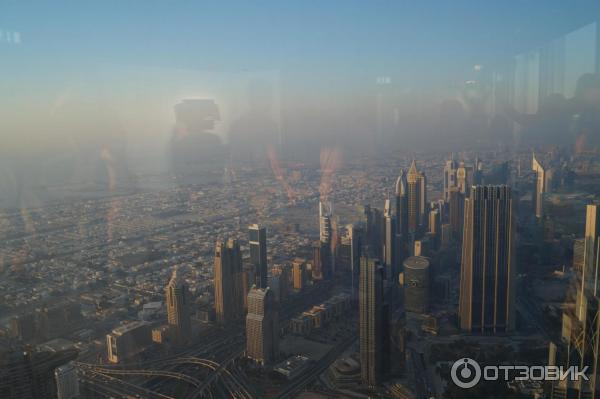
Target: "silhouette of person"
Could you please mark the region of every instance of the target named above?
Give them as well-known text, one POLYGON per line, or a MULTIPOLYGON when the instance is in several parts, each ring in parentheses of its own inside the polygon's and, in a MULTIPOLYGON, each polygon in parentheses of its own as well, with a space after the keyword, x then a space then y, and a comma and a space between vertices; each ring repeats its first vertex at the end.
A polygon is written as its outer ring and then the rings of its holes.
POLYGON ((271 87, 267 82, 260 80, 250 82, 247 92, 247 111, 233 123, 229 132, 229 137, 232 159, 238 162, 259 161, 265 161, 270 153, 276 152, 279 146, 278 127, 277 123, 271 118, 272 98, 271 87))
POLYGON ((226 161, 226 152, 220 138, 210 131, 214 129, 215 122, 220 120, 220 113, 217 104, 212 99, 185 99, 174 107, 176 121, 170 144, 171 148, 171 163, 176 177, 180 184, 184 184, 198 182, 210 177, 212 172, 218 172, 219 179, 226 161))
POLYGON ((569 101, 569 109, 571 116, 571 129, 575 142, 575 152, 579 153, 593 151, 597 151, 600 147, 600 74, 584 74, 578 80, 576 85, 575 96, 569 101))
POLYGON ((505 106, 505 112, 508 117, 523 127, 523 139, 525 143, 536 145, 558 145, 562 146, 575 145, 575 152, 580 152, 584 149, 598 146, 600 126, 600 120, 598 116, 600 109, 600 80, 598 74, 584 74, 578 79, 574 96, 570 99, 566 100, 562 94, 551 94, 541 101, 538 112, 534 114, 528 114, 520 113, 509 105, 505 106))

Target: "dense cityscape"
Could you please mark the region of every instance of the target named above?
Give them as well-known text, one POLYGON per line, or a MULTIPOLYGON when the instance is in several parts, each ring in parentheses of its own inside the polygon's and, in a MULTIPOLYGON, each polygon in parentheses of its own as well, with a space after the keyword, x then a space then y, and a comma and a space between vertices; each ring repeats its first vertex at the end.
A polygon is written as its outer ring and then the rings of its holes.
MULTIPOLYGON (((510 62, 495 69, 475 64, 468 79, 456 84, 457 99, 438 101, 435 116, 425 104, 427 89, 417 95, 409 88, 402 93, 421 99, 408 107, 388 74, 375 75, 368 131, 358 137, 342 136, 345 124, 315 117, 304 129, 316 131, 298 138, 281 102, 281 119, 267 115, 267 105, 286 92, 265 95, 267 83, 250 79, 247 115, 232 118, 234 107, 217 94, 178 94, 161 105, 171 124, 165 152, 167 168, 161 169, 145 146, 135 153, 121 137, 103 142, 104 136, 91 144, 65 140, 63 152, 46 162, 42 151, 28 157, 0 151, 12 169, 0 172, 0 399, 148 398, 152 399, 207 398, 272 399, 381 398, 414 399, 510 398, 600 399, 600 30, 594 21, 546 39, 535 48, 511 56, 510 62), (226 141, 220 133, 221 124, 228 129, 226 141)), ((0 29, 0 45, 27 46, 28 34, 0 29)), ((54 104, 53 119, 70 95, 69 88, 54 104)), ((96 129, 95 123, 82 117, 76 130, 96 129)), ((364 118, 358 105, 340 119, 364 118)), ((151 89, 135 92, 135 101, 143 104, 151 89)))

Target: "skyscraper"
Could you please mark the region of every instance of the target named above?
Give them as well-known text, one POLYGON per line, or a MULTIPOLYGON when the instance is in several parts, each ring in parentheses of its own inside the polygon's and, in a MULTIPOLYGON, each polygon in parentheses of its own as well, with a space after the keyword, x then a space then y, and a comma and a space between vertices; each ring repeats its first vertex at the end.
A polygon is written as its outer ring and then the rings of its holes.
POLYGON ((544 168, 542 164, 541 164, 533 153, 532 160, 532 169, 535 174, 535 178, 533 198, 533 205, 535 216, 539 219, 543 217, 543 201, 544 195, 549 189, 551 177, 551 173, 544 168))
POLYGON ((407 194, 408 190, 407 185, 406 175, 402 169, 395 185, 396 212, 396 227, 397 233, 400 237, 401 243, 403 243, 407 240, 408 234, 408 198, 407 194))
POLYGON ((471 186, 481 184, 482 178, 482 165, 477 157, 475 158, 473 166, 466 166, 464 159, 458 162, 453 157, 445 162, 443 182, 444 188, 443 199, 446 203, 450 202, 450 198, 452 190, 456 190, 466 196, 469 194, 471 186))
POLYGON ((253 287, 248 294, 248 312, 246 318, 246 356, 251 359, 263 365, 269 365, 277 359, 279 350, 279 338, 278 315, 277 309, 273 298, 273 294, 269 288, 261 288, 253 287))
POLYGON ((458 166, 453 153, 451 159, 447 160, 444 167, 443 185, 444 193, 444 201, 449 202, 450 189, 456 187, 456 170, 458 166))
POLYGON ((326 279, 330 279, 335 271, 335 259, 333 252, 334 228, 332 221, 333 209, 331 202, 319 202, 319 216, 320 238, 321 243, 323 243, 326 248, 328 253, 322 259, 322 267, 323 277, 326 279))
POLYGON ((332 220, 331 222, 332 215, 332 206, 330 202, 325 202, 319 201, 319 216, 320 238, 321 242, 330 243, 332 238, 332 220))
POLYGON ((515 263, 513 257, 513 222, 511 189, 506 186, 476 186, 471 189, 470 197, 465 200, 464 232, 463 236, 460 293, 459 312, 460 325, 463 330, 472 332, 493 333, 514 330, 515 263))
POLYGON ((282 300, 287 298, 289 289, 289 279, 290 281, 289 272, 289 265, 285 264, 286 265, 278 265, 273 268, 272 273, 279 276, 280 290, 279 295, 282 300))
POLYGON ((59 393, 55 376, 55 369, 77 358, 77 350, 63 350, 55 352, 41 351, 31 351, 24 348, 9 348, 0 351, 0 398, 7 399, 25 399, 56 398, 59 393))
POLYGON ((413 234, 417 233, 425 218, 427 200, 426 191, 426 179, 425 174, 417 170, 416 161, 413 160, 407 175, 408 199, 408 231, 413 234))
POLYGON ((342 238, 341 243, 342 243, 341 247, 347 252, 347 261, 351 276, 351 287, 352 299, 356 300, 358 292, 358 281, 360 266, 360 261, 363 238, 363 228, 357 224, 350 224, 346 226, 345 234, 342 238))
POLYGON ((239 244, 236 240, 230 239, 225 242, 220 241, 216 244, 214 264, 214 276, 215 308, 216 318, 219 323, 227 323, 240 318, 243 314, 242 258, 239 244))
POLYGON ((251 263, 254 267, 255 271, 255 283, 258 288, 267 288, 267 275, 268 271, 267 262, 267 243, 266 228, 258 225, 259 224, 254 224, 249 227, 249 236, 250 258, 251 263))
POLYGON ((380 210, 369 205, 364 205, 364 213, 366 218, 365 235, 365 243, 366 249, 369 253, 369 256, 380 258, 383 245, 383 216, 380 210))
POLYGON ((441 237, 441 222, 440 213, 438 209, 431 209, 429 212, 429 222, 428 224, 430 237, 432 241, 431 245, 432 245, 433 249, 437 250, 441 237))
POLYGON ((405 296, 404 306, 405 310, 409 312, 424 313, 428 311, 430 299, 430 264, 427 258, 420 256, 408 257, 404 262, 404 298, 405 296))
POLYGON ((320 280, 331 277, 331 253, 329 244, 321 241, 315 241, 312 246, 312 252, 313 256, 312 261, 312 280, 320 280))
POLYGON ((191 333, 190 310, 190 301, 188 289, 179 271, 175 269, 172 274, 171 279, 166 288, 166 296, 167 308, 168 324, 172 326, 175 338, 178 343, 182 343, 188 340, 191 333))
POLYGON ((243 307, 245 311, 247 308, 247 296, 252 286, 254 286, 255 278, 255 272, 254 265, 248 262, 243 262, 242 267, 242 289, 243 307))
POLYGON ((449 195, 449 223, 451 227, 452 234, 458 242, 462 241, 463 228, 464 218, 464 207, 465 195, 458 190, 459 189, 455 187, 450 190, 449 195))
POLYGON ((561 340, 550 344, 550 364, 564 367, 577 366, 580 370, 587 366, 589 382, 584 380, 574 381, 563 380, 553 383, 551 398, 560 399, 568 397, 600 399, 600 392, 598 384, 598 377, 600 373, 599 353, 600 343, 600 299, 598 295, 598 268, 600 264, 600 213, 597 205, 587 205, 581 284, 577 287, 575 309, 568 307, 564 307, 561 340))
POLYGON ((383 278, 384 271, 379 260, 361 256, 359 294, 359 306, 360 320, 359 333, 361 368, 361 376, 363 383, 373 386, 381 382, 384 372, 384 335, 386 330, 385 325, 386 318, 384 305, 383 278))
POLYGON ((464 161, 460 161, 458 168, 456 170, 456 186, 459 192, 466 195, 469 191, 471 186, 472 174, 472 168, 466 167, 464 161))
POLYGON ((307 276, 306 263, 305 259, 299 258, 295 258, 292 262, 293 286, 294 290, 303 290, 306 286, 307 280, 307 276))
POLYGON ((598 205, 591 204, 586 206, 586 220, 584 240, 583 265, 582 276, 582 287, 578 293, 581 299, 580 304, 577 308, 580 317, 584 316, 582 309, 585 295, 590 296, 598 297, 600 285, 598 273, 600 258, 600 210, 598 205))
POLYGON ((55 369, 55 380, 57 391, 56 399, 74 399, 79 397, 80 392, 77 370, 71 361, 68 363, 55 369))
POLYGON ((397 266, 396 262, 397 252, 397 239, 395 219, 394 219, 391 208, 391 202, 388 198, 385 202, 384 211, 384 233, 383 252, 383 257, 385 268, 385 277, 388 281, 397 282, 397 266))

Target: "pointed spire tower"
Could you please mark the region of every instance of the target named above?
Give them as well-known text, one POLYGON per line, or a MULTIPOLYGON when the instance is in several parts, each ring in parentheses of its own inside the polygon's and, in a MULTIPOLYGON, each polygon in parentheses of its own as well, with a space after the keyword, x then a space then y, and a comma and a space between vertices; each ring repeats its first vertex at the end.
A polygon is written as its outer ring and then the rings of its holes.
POLYGON ((403 169, 401 169, 400 172, 399 176, 396 181, 395 189, 395 193, 397 197, 398 196, 406 195, 407 188, 407 184, 406 175, 403 169))
POLYGON ((415 159, 412 160, 407 176, 408 215, 408 232, 416 234, 419 228, 425 219, 427 198, 426 200, 426 178, 424 173, 418 171, 415 159))
POLYGON ((418 170, 417 169, 416 161, 417 160, 413 159, 409 168, 408 175, 409 180, 412 176, 412 178, 416 178, 419 174, 418 170))
POLYGON ((408 188, 406 174, 402 168, 400 174, 396 181, 395 190, 395 203, 396 231, 400 238, 400 243, 405 242, 408 236, 408 196, 407 198, 408 188))

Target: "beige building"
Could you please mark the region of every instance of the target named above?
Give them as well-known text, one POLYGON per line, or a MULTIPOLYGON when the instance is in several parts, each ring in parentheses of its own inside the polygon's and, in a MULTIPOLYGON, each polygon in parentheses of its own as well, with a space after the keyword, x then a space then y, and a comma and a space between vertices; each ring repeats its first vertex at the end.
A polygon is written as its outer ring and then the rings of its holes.
POLYGON ((264 289, 254 286, 250 291, 248 295, 248 312, 246 318, 246 356, 251 359, 263 365, 271 364, 276 361, 279 353, 279 336, 278 313, 272 292, 268 287, 264 289))
POLYGON ((190 301, 188 289, 179 270, 175 269, 171 279, 165 290, 166 294, 168 324, 172 326, 174 337, 177 343, 183 343, 189 340, 191 333, 190 306, 190 301))

